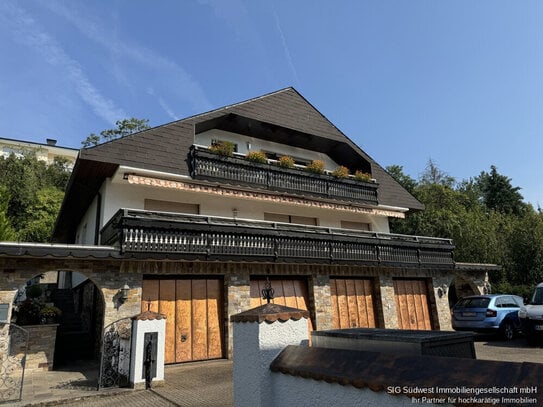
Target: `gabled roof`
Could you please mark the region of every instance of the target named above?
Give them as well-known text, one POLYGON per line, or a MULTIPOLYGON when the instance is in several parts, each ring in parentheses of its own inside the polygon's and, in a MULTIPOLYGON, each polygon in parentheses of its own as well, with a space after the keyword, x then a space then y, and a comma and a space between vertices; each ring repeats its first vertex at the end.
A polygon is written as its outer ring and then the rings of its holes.
POLYGON ((425 207, 399 184, 378 164, 354 143, 293 88, 289 87, 275 92, 166 124, 96 146, 81 150, 72 175, 53 235, 54 241, 70 241, 74 236, 76 225, 84 214, 93 197, 98 191, 104 179, 111 176, 120 165, 170 173, 178 175, 190 175, 188 152, 194 141, 195 134, 213 128, 219 128, 270 140, 324 152, 337 162, 354 166, 364 163, 379 182, 378 197, 380 205, 402 207, 419 211, 425 207))

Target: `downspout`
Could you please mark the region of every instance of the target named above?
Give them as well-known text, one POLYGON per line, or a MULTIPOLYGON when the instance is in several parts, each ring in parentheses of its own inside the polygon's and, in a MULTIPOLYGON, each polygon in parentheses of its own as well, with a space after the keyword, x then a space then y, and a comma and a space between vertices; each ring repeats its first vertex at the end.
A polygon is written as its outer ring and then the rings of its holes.
POLYGON ((101 212, 102 200, 102 196, 100 192, 98 192, 97 195, 97 207, 96 211, 95 228, 94 245, 99 245, 100 241, 100 226, 101 212))

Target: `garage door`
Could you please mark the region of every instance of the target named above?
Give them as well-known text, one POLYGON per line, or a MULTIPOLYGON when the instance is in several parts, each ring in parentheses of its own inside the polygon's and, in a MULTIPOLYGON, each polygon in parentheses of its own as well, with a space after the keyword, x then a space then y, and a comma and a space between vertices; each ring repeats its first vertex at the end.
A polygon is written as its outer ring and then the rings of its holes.
POLYGON ((175 363, 210 359, 223 358, 223 306, 222 293, 223 281, 219 279, 163 279, 159 280, 143 280, 142 311, 147 310, 147 305, 150 299, 151 310, 167 315, 166 327, 165 363, 175 363))
POLYGON ((395 279, 394 283, 395 299, 397 310, 399 329, 428 330, 432 329, 431 319, 429 309, 427 282, 426 280, 395 279))
POLYGON ((333 328, 372 328, 376 327, 374 307, 374 299, 373 282, 369 279, 332 279, 331 277, 330 282, 333 323, 333 328))
MULTIPOLYGON (((307 283, 305 280, 283 279, 270 279, 271 285, 274 290, 274 298, 272 303, 305 310, 309 310, 309 298, 308 294, 307 283)), ((262 297, 262 288, 264 290, 266 279, 252 278, 250 283, 251 297, 250 307, 254 308, 264 304, 267 302, 262 297)), ((313 329, 311 319, 308 321, 310 331, 313 329)))

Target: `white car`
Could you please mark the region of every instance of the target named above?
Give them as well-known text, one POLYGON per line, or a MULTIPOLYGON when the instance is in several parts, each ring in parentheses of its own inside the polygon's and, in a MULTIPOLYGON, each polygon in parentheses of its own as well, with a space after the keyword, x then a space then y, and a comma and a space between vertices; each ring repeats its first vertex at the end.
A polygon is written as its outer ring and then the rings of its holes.
POLYGON ((529 343, 534 344, 539 340, 543 339, 543 283, 539 283, 536 287, 532 297, 528 303, 519 310, 518 315, 522 325, 522 329, 529 343))

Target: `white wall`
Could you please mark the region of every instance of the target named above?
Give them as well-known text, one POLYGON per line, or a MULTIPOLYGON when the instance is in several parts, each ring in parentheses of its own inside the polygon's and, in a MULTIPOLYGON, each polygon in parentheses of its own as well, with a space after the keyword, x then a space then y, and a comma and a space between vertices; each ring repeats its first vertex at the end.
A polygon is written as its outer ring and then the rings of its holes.
POLYGON ((307 149, 299 148, 269 141, 217 129, 214 129, 195 135, 195 144, 206 146, 211 146, 211 141, 215 139, 234 142, 238 145, 238 153, 245 154, 249 151, 246 144, 250 142, 250 151, 259 151, 261 150, 270 151, 298 158, 304 159, 308 161, 321 160, 325 163, 325 169, 332 171, 339 165, 326 154, 307 149))

